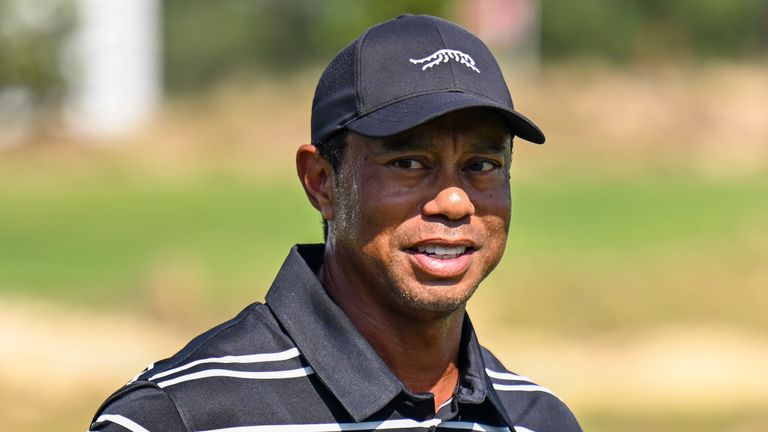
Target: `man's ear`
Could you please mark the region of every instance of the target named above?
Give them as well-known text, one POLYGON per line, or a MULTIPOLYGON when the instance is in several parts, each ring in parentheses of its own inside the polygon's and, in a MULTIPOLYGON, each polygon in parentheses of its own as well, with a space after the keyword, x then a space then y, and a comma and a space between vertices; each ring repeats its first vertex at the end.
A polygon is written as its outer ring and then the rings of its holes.
POLYGON ((297 172, 300 181, 310 202, 321 214, 325 220, 329 220, 333 219, 334 191, 335 172, 329 162, 321 156, 318 149, 314 145, 308 144, 304 144, 298 148, 296 156, 296 162, 297 172))

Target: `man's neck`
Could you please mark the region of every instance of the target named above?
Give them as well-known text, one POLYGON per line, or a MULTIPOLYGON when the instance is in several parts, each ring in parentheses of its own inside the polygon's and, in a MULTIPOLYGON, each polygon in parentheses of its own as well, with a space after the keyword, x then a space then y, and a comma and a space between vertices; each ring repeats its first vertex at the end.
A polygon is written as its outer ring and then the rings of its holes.
POLYGON ((326 259, 319 273, 319 277, 328 293, 341 308, 393 373, 412 393, 433 393, 435 402, 435 410, 452 396, 459 379, 458 356, 464 312, 464 308, 448 313, 426 312, 409 316, 387 307, 369 296, 355 283, 346 279, 344 275, 334 269, 333 260, 326 259))
POLYGON ((452 397, 459 379, 458 355, 461 331, 461 320, 455 325, 451 322, 431 326, 425 325, 413 325, 408 328, 383 325, 377 325, 369 319, 370 315, 353 314, 349 317, 359 330, 392 371, 411 392, 416 393, 428 392, 434 395, 435 410, 446 401, 452 397))

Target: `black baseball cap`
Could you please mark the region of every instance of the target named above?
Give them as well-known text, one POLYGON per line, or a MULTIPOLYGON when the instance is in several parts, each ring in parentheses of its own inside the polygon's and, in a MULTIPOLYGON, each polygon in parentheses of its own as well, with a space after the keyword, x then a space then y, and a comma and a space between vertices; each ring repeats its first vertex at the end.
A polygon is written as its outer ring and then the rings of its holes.
POLYGON ((487 107, 497 109, 506 121, 512 134, 528 141, 541 144, 546 140, 543 133, 533 122, 515 110, 509 91, 498 64, 488 48, 481 40, 460 26, 440 18, 429 16, 403 15, 397 18, 372 27, 336 55, 320 78, 313 100, 311 126, 312 142, 317 145, 344 128, 366 136, 381 138, 405 131, 449 112, 472 107, 487 107))

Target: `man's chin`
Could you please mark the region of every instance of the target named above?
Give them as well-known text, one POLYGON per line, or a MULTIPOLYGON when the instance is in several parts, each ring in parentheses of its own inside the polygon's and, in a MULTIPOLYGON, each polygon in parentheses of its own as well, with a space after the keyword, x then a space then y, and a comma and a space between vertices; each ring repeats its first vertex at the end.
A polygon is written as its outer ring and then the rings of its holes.
POLYGON ((469 299, 475 291, 476 287, 463 287, 453 284, 441 284, 433 282, 427 285, 422 285, 416 292, 412 291, 401 292, 401 300, 408 308, 418 311, 449 315, 457 311, 463 311, 469 299))

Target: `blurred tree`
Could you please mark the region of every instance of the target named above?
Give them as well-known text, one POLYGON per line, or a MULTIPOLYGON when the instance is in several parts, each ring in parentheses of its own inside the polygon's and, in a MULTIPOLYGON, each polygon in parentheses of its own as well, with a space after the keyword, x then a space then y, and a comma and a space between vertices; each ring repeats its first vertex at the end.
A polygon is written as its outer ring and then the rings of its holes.
POLYGON ((582 0, 575 2, 564 0, 543 0, 542 5, 542 55, 546 58, 556 58, 591 56, 623 61, 629 60, 631 54, 632 36, 640 25, 641 14, 636 1, 582 0))
POLYGON ((58 105, 63 98, 65 90, 65 81, 59 62, 65 47, 66 37, 74 26, 74 15, 71 0, 53 0, 32 2, 20 0, 0 0, 0 147, 19 144, 32 134, 42 118, 46 108, 58 105))
POLYGON ((71 0, 52 0, 44 2, 27 2, 19 0, 0 0, 0 90, 10 88, 24 88, 40 103, 59 99, 64 89, 64 82, 59 66, 59 62, 66 38, 75 23, 71 0))
POLYGON ((694 54, 701 56, 733 57, 758 52, 760 43, 761 32, 765 32, 766 28, 761 28, 761 21, 768 12, 768 0, 744 0, 732 1, 710 0, 678 0, 673 2, 658 2, 663 5, 662 12, 681 24, 690 35, 694 46, 694 54))
POLYGON ((221 2, 202 0, 165 0, 165 38, 166 82, 168 91, 172 93, 203 88, 215 81, 231 74, 256 71, 278 73, 303 67, 322 60, 326 60, 366 28, 374 23, 395 17, 404 12, 444 15, 453 2, 449 0, 392 0, 385 2, 371 2, 352 0, 309 1, 305 0, 229 0, 221 2))
MULTIPOLYGON (((335 0, 316 1, 308 0, 164 0, 164 70, 167 89, 171 94, 204 89, 220 79, 243 73, 263 72, 280 74, 325 61, 368 26, 406 12, 445 16, 460 9, 455 7, 456 0, 393 0, 385 1, 335 0)), ((620 62, 689 58, 738 58, 766 55, 768 40, 768 0, 579 0, 542 0, 542 54, 545 59, 564 59, 588 56, 620 62)), ((65 89, 59 62, 69 33, 75 26, 74 0, 0 0, 0 94, 4 88, 25 89, 39 105, 58 100, 65 89)))
POLYGON ((731 2, 719 0, 583 0, 576 2, 565 0, 542 0, 542 50, 545 57, 551 59, 573 58, 586 56, 620 62, 641 61, 648 59, 713 58, 741 58, 765 54, 766 18, 768 11, 768 0, 740 0, 731 2))

